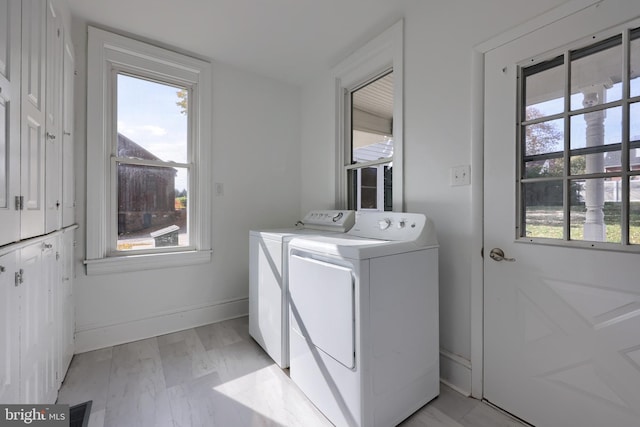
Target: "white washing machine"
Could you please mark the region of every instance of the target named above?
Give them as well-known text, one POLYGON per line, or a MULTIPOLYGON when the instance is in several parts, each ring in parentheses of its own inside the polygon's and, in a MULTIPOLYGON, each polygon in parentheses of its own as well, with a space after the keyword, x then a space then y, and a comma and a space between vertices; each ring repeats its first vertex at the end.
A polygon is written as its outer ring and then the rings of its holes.
POLYGON ((438 242, 432 222, 422 214, 386 212, 364 213, 357 212, 355 226, 346 234, 295 237, 289 244, 290 340, 290 377, 335 426, 372 426, 389 427, 399 423, 439 394, 438 242))
POLYGON ((287 288, 288 242, 296 236, 344 233, 354 225, 355 211, 325 210, 310 211, 297 226, 293 228, 250 231, 250 270, 249 293, 249 333, 280 367, 285 368, 289 366, 289 345, 288 300, 287 288))

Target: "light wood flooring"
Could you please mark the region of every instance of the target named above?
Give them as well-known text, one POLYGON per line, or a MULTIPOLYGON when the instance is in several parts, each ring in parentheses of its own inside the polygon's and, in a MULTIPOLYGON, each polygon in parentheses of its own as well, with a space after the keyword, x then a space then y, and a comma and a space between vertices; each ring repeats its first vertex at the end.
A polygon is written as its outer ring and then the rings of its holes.
MULTIPOLYGON (((330 422, 319 412, 290 379, 286 370, 280 369, 248 335, 248 319, 244 317, 236 319, 81 354, 75 355, 59 393, 58 402, 73 405, 89 400, 93 401, 89 427, 170 426, 174 427, 205 426, 237 427, 252 426, 293 426, 298 427, 331 426, 330 422)), ((523 425, 480 401, 466 397, 441 384, 441 395, 402 423, 402 427, 523 427, 523 425)))

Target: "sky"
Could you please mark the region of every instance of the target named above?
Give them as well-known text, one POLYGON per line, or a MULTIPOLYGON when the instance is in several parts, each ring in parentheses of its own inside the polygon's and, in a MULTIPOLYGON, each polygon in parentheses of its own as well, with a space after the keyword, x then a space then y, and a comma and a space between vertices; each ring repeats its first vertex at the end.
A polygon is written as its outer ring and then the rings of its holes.
MULTIPOLYGON (((620 143, 622 139, 622 107, 614 107, 606 110, 606 117, 604 123, 605 132, 604 141, 605 144, 611 144, 620 143)), ((586 143, 586 122, 583 115, 578 115, 571 118, 571 149, 585 148, 586 143)), ((535 108, 544 114, 545 116, 562 112, 564 108, 564 98, 557 98, 529 106, 535 108)), ((640 103, 636 103, 631 105, 630 114, 630 135, 632 140, 640 138, 640 103)), ((621 84, 615 84, 611 89, 607 90, 607 102, 618 100, 621 98, 621 84)), ((573 110, 579 109, 583 108, 582 103, 583 95, 579 93, 571 96, 571 105, 573 110)), ((632 96, 640 95, 640 82, 636 82, 636 85, 632 85, 632 96)), ((551 122, 561 131, 563 130, 562 118, 551 122)), ((562 141, 559 142, 558 151, 562 151, 562 141)))
MULTIPOLYGON (((187 163, 188 159, 187 148, 187 134, 188 124, 186 115, 181 114, 181 108, 175 103, 179 101, 177 94, 180 88, 119 74, 118 79, 117 127, 118 131, 162 160, 183 163, 187 163)), ((180 190, 187 189, 187 173, 185 168, 179 168, 175 183, 176 189, 180 190)))

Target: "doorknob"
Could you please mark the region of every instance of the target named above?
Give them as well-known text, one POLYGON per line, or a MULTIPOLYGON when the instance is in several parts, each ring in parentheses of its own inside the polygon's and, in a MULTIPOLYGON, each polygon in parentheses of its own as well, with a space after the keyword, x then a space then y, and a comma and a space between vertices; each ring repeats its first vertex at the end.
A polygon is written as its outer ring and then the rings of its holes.
POLYGON ((490 252, 490 258, 494 260, 499 262, 500 261, 506 261, 513 262, 517 260, 515 258, 511 258, 505 257, 504 251, 502 249, 498 248, 493 248, 490 252))

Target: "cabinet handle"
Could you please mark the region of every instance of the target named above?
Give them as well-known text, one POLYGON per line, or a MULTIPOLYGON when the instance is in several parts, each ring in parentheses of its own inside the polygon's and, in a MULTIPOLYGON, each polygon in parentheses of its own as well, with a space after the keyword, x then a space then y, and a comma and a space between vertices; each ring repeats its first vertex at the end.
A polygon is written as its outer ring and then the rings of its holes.
POLYGON ((0 265, 0 273, 4 273, 6 269, 5 267, 0 265))
POLYGON ((69 132, 65 131, 64 134, 66 136, 71 136, 71 132, 69 132))
POLYGON ((48 132, 47 131, 46 136, 49 140, 55 140, 56 138, 57 137, 53 134, 48 132))
POLYGON ((43 249, 51 249, 53 246, 53 244, 45 243, 43 243, 43 249))

